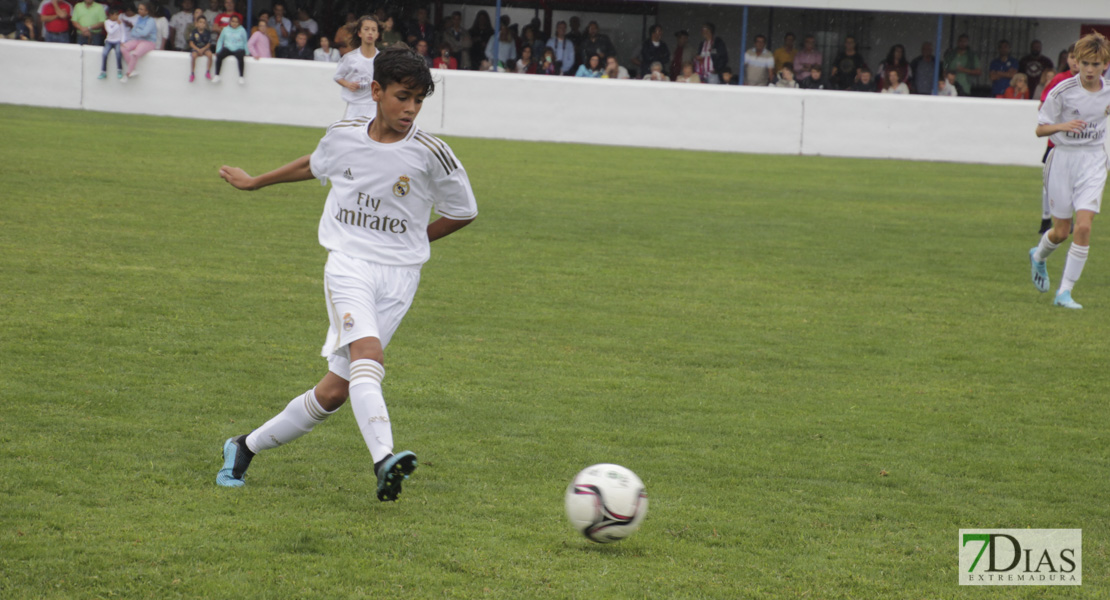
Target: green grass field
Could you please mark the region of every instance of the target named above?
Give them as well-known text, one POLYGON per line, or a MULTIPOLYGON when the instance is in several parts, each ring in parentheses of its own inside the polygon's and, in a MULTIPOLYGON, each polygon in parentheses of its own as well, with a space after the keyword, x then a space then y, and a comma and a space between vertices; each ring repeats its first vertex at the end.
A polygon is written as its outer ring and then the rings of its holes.
MULTIPOLYGON (((327 367, 318 354, 327 325, 321 281, 325 253, 315 239, 326 190, 313 181, 238 193, 216 175, 221 163, 260 173, 313 150, 322 130, 0 106, 0 598, 863 598, 1110 598, 1110 452, 1107 448, 1110 328, 1110 247, 1097 222, 1090 262, 1074 294, 1085 311, 1058 310, 1029 283, 1027 251, 1036 241, 1040 177, 1038 169, 706 153, 448 138, 470 175, 482 215, 471 227, 435 244, 414 306, 388 349, 385 389, 398 446, 418 452, 421 465, 396 505, 376 501, 369 457, 348 407, 296 443, 256 457, 245 488, 227 491, 214 485, 223 439, 260 425, 319 379, 327 367), (1084 580, 1082 588, 971 588, 956 584, 959 528, 1083 528, 1084 580), (627 465, 645 480, 651 507, 640 533, 618 545, 595 545, 571 530, 563 515, 563 490, 577 470, 600 461, 627 465)), ((1055 289, 1066 250, 1048 261, 1055 289)))

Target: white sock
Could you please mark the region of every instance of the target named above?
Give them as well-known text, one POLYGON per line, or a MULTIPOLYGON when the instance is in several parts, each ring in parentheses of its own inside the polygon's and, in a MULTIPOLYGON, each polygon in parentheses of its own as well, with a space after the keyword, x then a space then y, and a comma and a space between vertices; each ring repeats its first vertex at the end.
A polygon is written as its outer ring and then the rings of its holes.
POLYGON ((1078 245, 1073 242, 1068 252, 1060 288, 1059 292, 1071 291, 1080 277, 1088 256, 1089 246, 1082 246, 1078 245))
POLYGON ((391 425, 383 396, 381 383, 384 377, 384 367, 378 362, 368 359, 360 359, 350 363, 350 399, 352 408, 362 435, 375 463, 380 461, 392 453, 393 441, 391 425))
POLYGON ((336 411, 325 411, 316 400, 314 388, 292 400, 283 411, 249 434, 246 441, 249 451, 256 453, 288 443, 308 433, 319 423, 336 411))
POLYGON ((1033 259, 1039 262, 1044 262, 1051 253, 1057 248, 1059 244, 1053 243, 1048 239, 1052 229, 1044 233, 1039 243, 1033 259))

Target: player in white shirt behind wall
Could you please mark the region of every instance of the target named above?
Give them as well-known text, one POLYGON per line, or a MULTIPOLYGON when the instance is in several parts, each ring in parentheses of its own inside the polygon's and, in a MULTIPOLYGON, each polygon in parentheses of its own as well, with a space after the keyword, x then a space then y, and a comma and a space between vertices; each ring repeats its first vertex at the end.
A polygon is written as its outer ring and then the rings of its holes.
POLYGON ((1043 236, 1039 244, 1029 251, 1033 283, 1040 292, 1048 291, 1050 284, 1045 261, 1054 250, 1069 237, 1074 215, 1074 236, 1068 252, 1060 286, 1053 304, 1071 309, 1083 308, 1071 298, 1071 291, 1080 277, 1087 258, 1093 219, 1098 214, 1110 164, 1105 149, 1108 116, 1110 112, 1110 81, 1102 77, 1110 61, 1110 40, 1095 32, 1076 42, 1074 55, 1079 67, 1078 75, 1061 83, 1051 90, 1040 110, 1036 132, 1039 137, 1050 136, 1055 146, 1044 168, 1044 178, 1053 225, 1043 236))
POLYGON ((384 350, 411 304, 419 282, 421 265, 429 259, 429 243, 461 229, 477 217, 477 206, 466 172, 448 145, 413 125, 425 97, 434 91, 434 82, 424 59, 407 48, 391 47, 379 52, 371 85, 377 116, 340 121, 330 126, 313 153, 255 178, 238 167, 221 167, 220 176, 237 189, 254 190, 278 183, 302 181, 314 178, 331 185, 319 227, 319 242, 330 252, 324 272, 325 298, 330 324, 322 354, 328 360, 328 372, 314 388, 292 400, 281 413, 250 433, 230 438, 224 443, 224 463, 217 476, 218 485, 239 488, 253 455, 300 438, 350 399, 355 418, 373 459, 379 501, 395 501, 403 482, 416 468, 416 455, 409 451, 394 454, 392 428, 382 392, 384 350), (441 216, 429 223, 432 208, 441 216))

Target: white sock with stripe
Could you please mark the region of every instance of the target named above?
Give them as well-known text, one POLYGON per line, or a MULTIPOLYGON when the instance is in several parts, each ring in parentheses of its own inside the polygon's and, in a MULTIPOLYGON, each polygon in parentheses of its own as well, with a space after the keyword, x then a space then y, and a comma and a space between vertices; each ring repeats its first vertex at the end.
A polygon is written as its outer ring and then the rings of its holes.
POLYGON ((249 451, 256 453, 288 443, 308 433, 319 423, 336 411, 325 411, 317 401, 313 388, 292 400, 283 411, 249 434, 246 441, 249 451))
POLYGON ((385 403, 381 384, 384 377, 384 367, 378 362, 368 359, 360 359, 350 363, 350 402, 360 430, 375 464, 392 453, 393 441, 391 425, 385 403))
POLYGON ((1082 246, 1078 245, 1073 242, 1070 246, 1066 261, 1061 284, 1059 292, 1071 291, 1080 277, 1088 256, 1089 246, 1082 246))
POLYGON ((1038 247, 1034 255, 1034 259, 1038 262, 1044 262, 1051 253, 1057 248, 1059 244, 1053 243, 1048 239, 1052 229, 1044 233, 1038 245, 1038 247))

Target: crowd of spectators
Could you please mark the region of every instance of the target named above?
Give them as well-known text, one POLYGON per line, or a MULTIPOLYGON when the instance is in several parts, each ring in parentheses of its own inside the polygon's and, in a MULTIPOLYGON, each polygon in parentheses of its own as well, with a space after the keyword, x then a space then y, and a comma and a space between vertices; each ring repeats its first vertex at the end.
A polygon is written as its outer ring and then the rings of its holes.
MULTIPOLYGON (((445 15, 440 24, 431 22, 428 7, 416 7, 410 15, 390 14, 380 3, 373 13, 384 26, 377 43, 380 48, 405 43, 423 55, 431 68, 619 79, 637 78, 652 81, 838 90, 899 94, 986 95, 980 78, 989 78, 989 95, 1000 98, 1031 99, 1059 70, 1067 68, 1063 53, 1057 65, 1042 53, 1041 42, 1034 40, 1027 55, 1015 59, 1007 40, 997 42, 997 55, 987 62, 975 53, 965 33, 941 58, 940 81, 934 81, 937 60, 932 43, 922 42, 918 55, 911 60, 903 44, 894 44, 880 63, 872 68, 860 53, 857 38, 848 35, 834 57, 820 52, 815 35, 805 34, 798 45, 796 34, 786 33, 779 47, 772 49, 767 36, 758 34, 733 68, 726 45, 711 22, 692 30, 678 29, 669 37, 662 25, 652 25, 637 54, 622 57, 596 21, 583 25, 577 16, 555 23, 549 36, 538 17, 525 24, 504 16, 494 25, 487 10, 478 10, 468 28, 460 11, 445 15)), ((110 50, 121 52, 130 72, 141 55, 154 49, 192 52, 194 65, 203 56, 218 74, 224 58, 235 56, 242 77, 244 58, 279 58, 335 62, 360 44, 347 29, 360 15, 349 11, 333 37, 328 37, 307 7, 290 10, 282 0, 258 13, 249 32, 238 0, 180 0, 171 8, 170 0, 101 4, 94 0, 0 0, 0 37, 104 46, 105 68, 110 50), (115 35, 105 46, 106 31, 115 35)))

